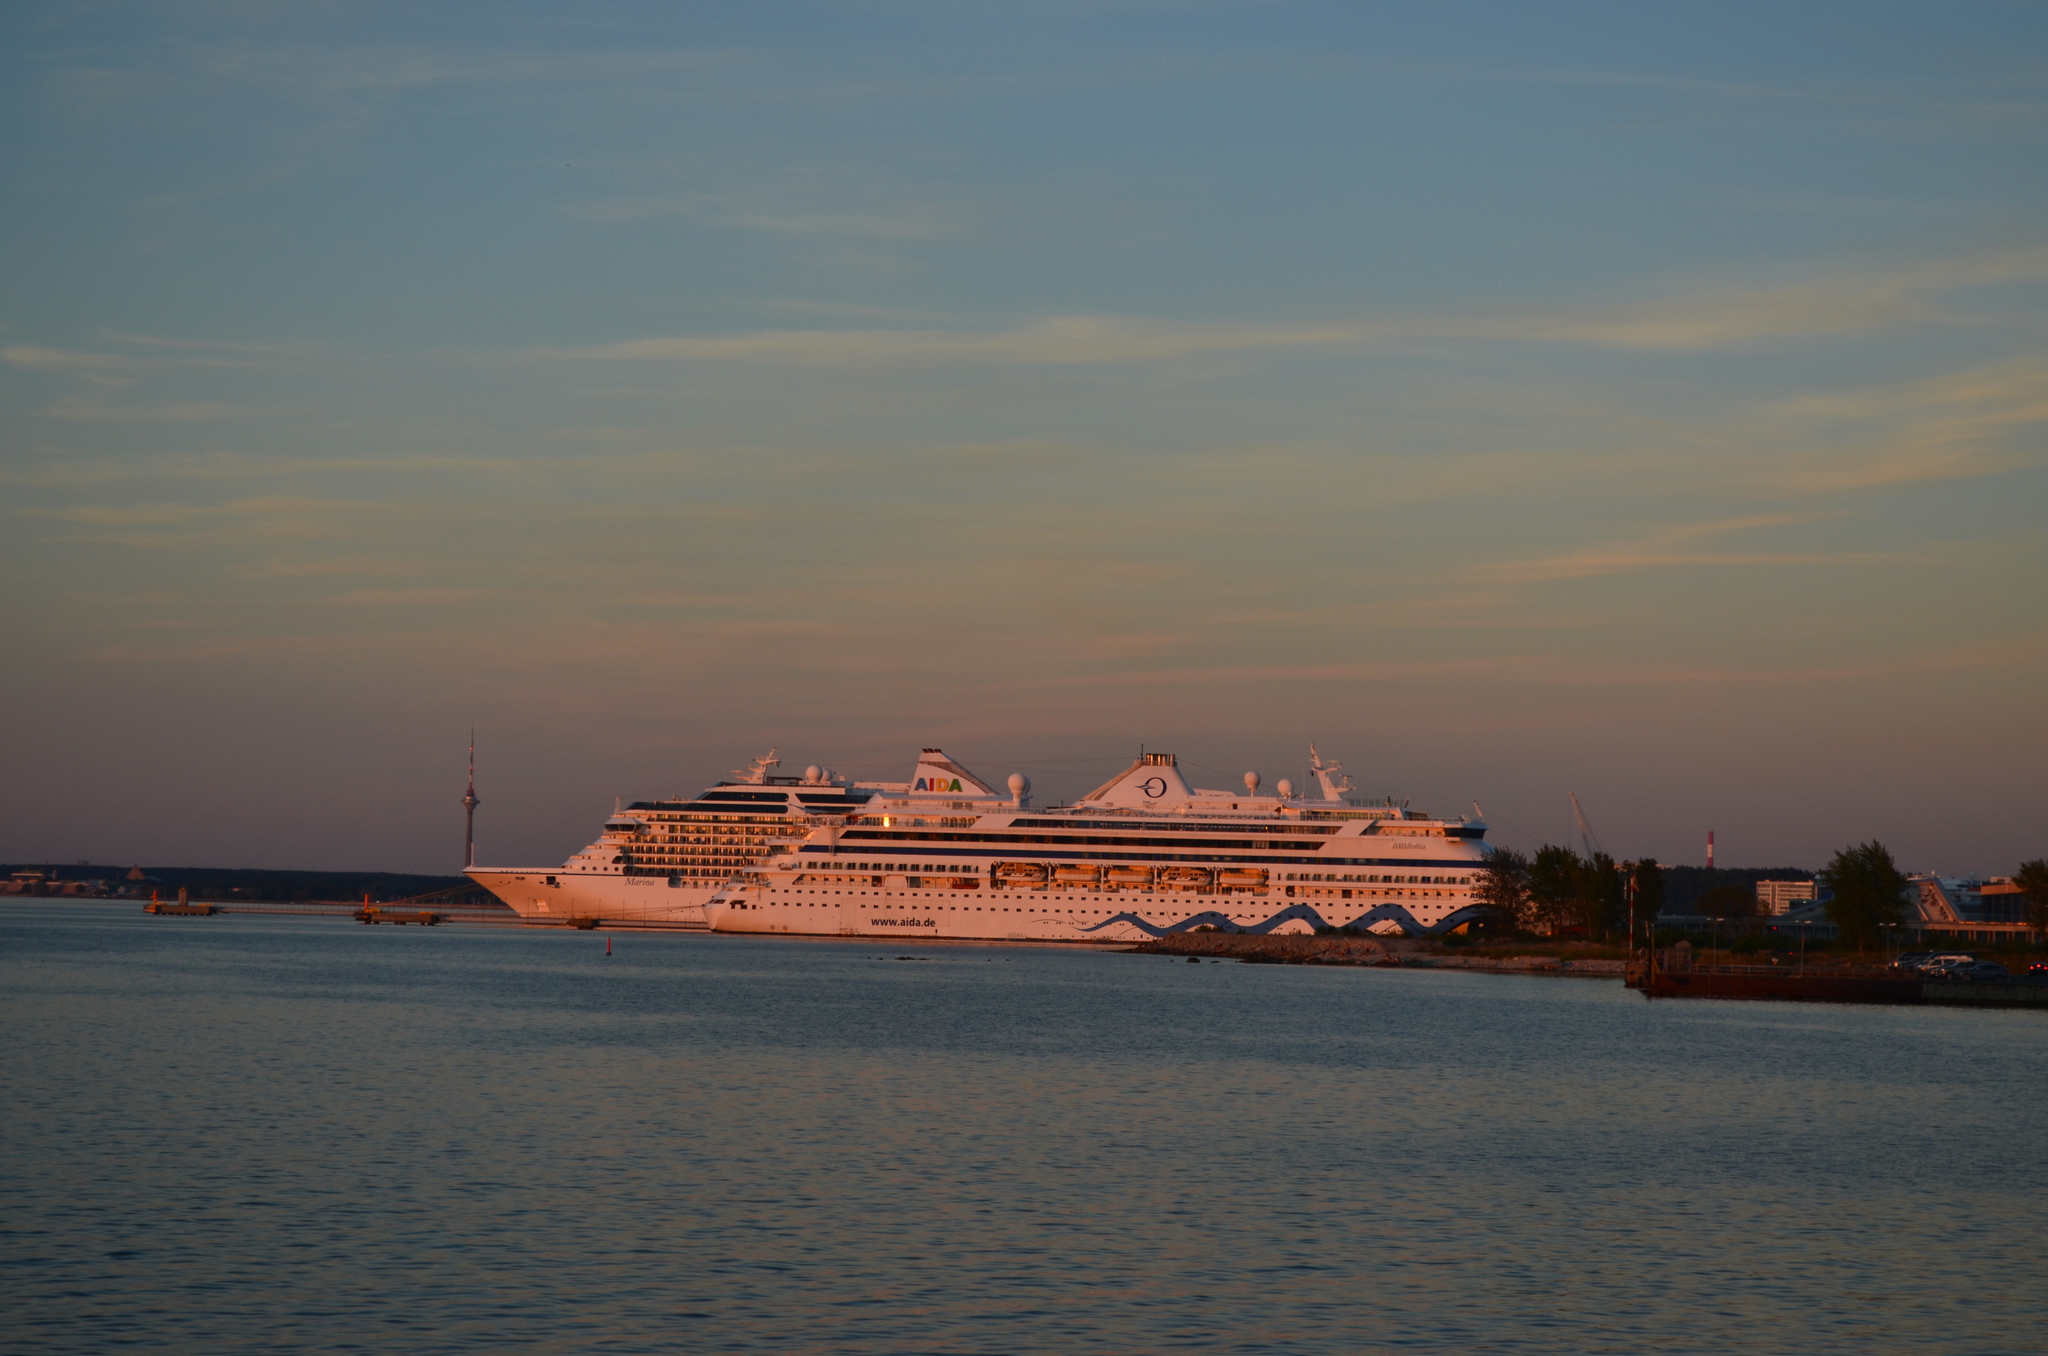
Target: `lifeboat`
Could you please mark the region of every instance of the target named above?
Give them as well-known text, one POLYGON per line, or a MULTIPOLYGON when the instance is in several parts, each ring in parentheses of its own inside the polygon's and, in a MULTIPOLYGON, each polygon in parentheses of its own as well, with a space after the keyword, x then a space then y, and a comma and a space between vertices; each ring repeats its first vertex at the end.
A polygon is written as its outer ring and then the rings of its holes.
POLYGON ((1268 870, 1255 868, 1223 868, 1218 873, 1218 884, 1225 889, 1263 889, 1268 885, 1269 875, 1268 870))
POLYGON ((1048 869, 1045 864, 1034 862, 1000 862, 994 866, 995 879, 1006 883, 1027 884, 1042 883, 1048 878, 1048 869))
POLYGON ((1102 868, 1094 864, 1067 863, 1059 865, 1055 870, 1054 877, 1057 883, 1072 885, 1094 885, 1100 883, 1102 876, 1102 868))
POLYGON ((1139 887, 1151 885, 1154 871, 1150 867, 1135 865, 1111 865, 1106 870, 1106 880, 1109 885, 1125 887, 1139 887))
POLYGON ((1159 873, 1160 884, 1169 888, 1184 889, 1206 889, 1213 883, 1213 873, 1207 868, 1176 866, 1162 868, 1159 873))

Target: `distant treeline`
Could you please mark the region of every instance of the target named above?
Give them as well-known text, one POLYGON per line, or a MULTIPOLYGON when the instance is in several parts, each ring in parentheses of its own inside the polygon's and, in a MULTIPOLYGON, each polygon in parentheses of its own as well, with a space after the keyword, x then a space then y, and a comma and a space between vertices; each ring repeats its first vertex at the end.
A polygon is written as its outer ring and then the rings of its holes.
POLYGON ((392 902, 435 892, 460 889, 482 904, 492 898, 466 877, 384 872, 354 872, 142 866, 146 881, 127 880, 131 865, 116 866, 30 862, 0 867, 5 875, 24 870, 43 871, 56 881, 105 881, 112 886, 146 894, 153 890, 172 896, 182 887, 198 900, 261 900, 276 901, 361 900, 367 894, 373 902, 392 902))
POLYGON ((1663 865, 1661 869, 1664 892, 1663 912, 1670 914, 1691 914, 1697 901, 1714 889, 1728 888, 1753 896, 1756 882, 1768 880, 1810 880, 1817 874, 1811 869, 1787 868, 1712 868, 1663 865))

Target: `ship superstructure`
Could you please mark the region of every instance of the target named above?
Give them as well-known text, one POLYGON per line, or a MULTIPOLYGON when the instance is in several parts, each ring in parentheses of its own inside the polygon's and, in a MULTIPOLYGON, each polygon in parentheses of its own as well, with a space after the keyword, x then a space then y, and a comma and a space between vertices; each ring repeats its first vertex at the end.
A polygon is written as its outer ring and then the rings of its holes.
POLYGON ((1319 796, 1298 796, 1285 780, 1265 794, 1255 773, 1240 792, 1194 788, 1172 754, 1149 753, 1072 805, 1033 809, 1028 779, 1012 773, 1004 795, 938 749, 924 749, 907 783, 851 782, 813 766, 800 777, 776 776, 774 754, 691 800, 637 802, 611 817, 601 838, 555 871, 472 868, 471 875, 526 917, 706 927, 723 932, 1076 941, 1132 939, 1203 927, 1263 933, 1337 927, 1426 935, 1450 931, 1475 916, 1473 888, 1487 852, 1481 819, 1434 819, 1399 803, 1358 797, 1339 764, 1322 760, 1310 749, 1319 796))

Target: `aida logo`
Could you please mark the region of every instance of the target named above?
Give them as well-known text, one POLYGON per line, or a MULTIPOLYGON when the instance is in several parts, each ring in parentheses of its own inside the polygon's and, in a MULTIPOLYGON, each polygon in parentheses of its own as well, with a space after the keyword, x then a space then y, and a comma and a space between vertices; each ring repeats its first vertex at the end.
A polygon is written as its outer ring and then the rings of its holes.
POLYGON ((918 792, 947 792, 960 793, 962 789, 961 781, 956 778, 950 779, 939 777, 932 778, 918 778, 913 789, 918 792))

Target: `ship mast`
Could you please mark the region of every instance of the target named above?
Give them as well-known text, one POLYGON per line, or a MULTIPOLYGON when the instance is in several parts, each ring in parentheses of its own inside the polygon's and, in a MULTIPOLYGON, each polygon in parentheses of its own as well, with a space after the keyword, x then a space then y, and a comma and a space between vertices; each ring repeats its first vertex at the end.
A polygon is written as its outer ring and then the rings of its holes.
POLYGON ((474 784, 474 731, 472 727, 469 746, 468 786, 462 802, 466 810, 465 855, 465 868, 474 866, 474 813, 479 801, 474 784))

